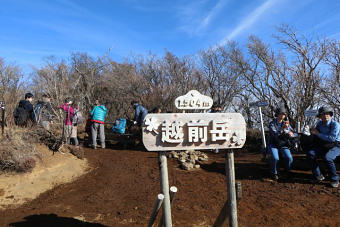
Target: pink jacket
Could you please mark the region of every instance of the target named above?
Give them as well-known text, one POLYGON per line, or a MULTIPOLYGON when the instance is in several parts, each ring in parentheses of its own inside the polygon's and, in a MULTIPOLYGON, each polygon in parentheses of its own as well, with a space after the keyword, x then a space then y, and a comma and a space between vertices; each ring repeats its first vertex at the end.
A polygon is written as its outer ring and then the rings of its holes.
POLYGON ((69 105, 66 103, 62 104, 61 103, 60 107, 63 111, 64 109, 65 117, 65 125, 72 125, 72 121, 71 120, 75 111, 75 107, 74 109, 71 105, 69 105))

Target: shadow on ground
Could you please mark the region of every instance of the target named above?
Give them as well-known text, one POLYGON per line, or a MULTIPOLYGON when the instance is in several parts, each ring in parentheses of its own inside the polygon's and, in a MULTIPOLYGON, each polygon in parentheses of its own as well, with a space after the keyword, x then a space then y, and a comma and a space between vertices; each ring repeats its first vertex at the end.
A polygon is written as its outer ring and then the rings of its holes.
POLYGON ((15 227, 67 227, 104 227, 106 226, 96 223, 92 223, 79 220, 73 218, 65 217, 60 217, 55 214, 41 214, 39 215, 33 215, 25 217, 25 221, 18 222, 14 223, 11 223, 10 226, 15 227))
MULTIPOLYGON (((292 166, 292 173, 289 178, 286 178, 284 166, 285 162, 284 158, 280 157, 280 160, 277 165, 278 172, 280 178, 279 181, 281 183, 290 183, 311 184, 312 174, 309 163, 304 154, 294 154, 294 160, 292 166)), ((235 168, 236 180, 262 180, 266 181, 270 178, 269 163, 269 158, 265 161, 255 160, 243 160, 241 155, 241 159, 235 161, 235 168)), ((206 171, 219 173, 225 175, 225 162, 216 161, 209 164, 201 164, 201 168, 206 171)), ((320 166, 321 171, 325 177, 327 175, 327 169, 323 160, 319 159, 318 161, 320 166)), ((339 163, 336 163, 337 168, 339 168, 339 163)), ((327 184, 325 183, 319 183, 322 184, 327 184)))

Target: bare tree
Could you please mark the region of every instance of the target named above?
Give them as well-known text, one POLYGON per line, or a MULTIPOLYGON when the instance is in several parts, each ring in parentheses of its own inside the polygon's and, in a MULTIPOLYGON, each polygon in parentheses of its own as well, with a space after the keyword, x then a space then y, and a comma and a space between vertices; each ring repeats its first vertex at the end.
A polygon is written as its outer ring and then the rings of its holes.
POLYGON ((24 90, 25 88, 22 82, 23 74, 18 66, 14 65, 6 64, 3 58, 0 58, 0 100, 5 102, 6 108, 6 112, 7 112, 5 120, 7 124, 13 124, 13 112, 19 100, 23 98, 24 90))
POLYGON ((340 117, 340 42, 336 40, 333 40, 328 42, 327 49, 327 54, 325 58, 325 62, 330 68, 331 69, 326 72, 328 72, 328 76, 320 88, 322 95, 325 100, 326 103, 334 109, 335 113, 335 116, 339 121, 340 117))
POLYGON ((298 35, 292 28, 284 25, 278 28, 280 34, 275 37, 284 48, 286 52, 276 52, 258 38, 251 36, 249 40, 248 47, 250 57, 246 60, 238 58, 238 62, 243 72, 243 76, 250 86, 249 92, 253 94, 257 99, 264 99, 269 101, 270 105, 269 107, 270 111, 264 113, 269 117, 276 107, 280 105, 284 106, 288 111, 288 115, 294 126, 297 121, 304 122, 304 111, 309 108, 312 108, 320 102, 320 97, 318 93, 318 89, 320 84, 321 76, 319 67, 326 54, 326 46, 324 40, 313 41, 312 39, 308 39, 302 35, 298 35))
POLYGON ((239 80, 241 75, 241 71, 238 64, 232 59, 235 59, 235 55, 239 55, 240 50, 237 48, 235 43, 229 43, 225 46, 220 46, 216 48, 211 48, 200 53, 201 60, 200 64, 203 77, 206 81, 208 89, 208 92, 215 102, 216 102, 224 108, 227 108, 231 106, 234 98, 240 93, 241 89, 241 84, 239 80))

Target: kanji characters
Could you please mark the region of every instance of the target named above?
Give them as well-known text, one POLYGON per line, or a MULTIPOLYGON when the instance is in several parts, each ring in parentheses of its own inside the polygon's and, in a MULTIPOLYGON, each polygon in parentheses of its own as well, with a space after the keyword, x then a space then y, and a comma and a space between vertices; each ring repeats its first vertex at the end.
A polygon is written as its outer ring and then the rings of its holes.
POLYGON ((211 135, 211 141, 216 142, 214 141, 222 140, 226 141, 230 139, 230 135, 227 129, 227 121, 225 120, 213 120, 212 123, 212 130, 209 131, 211 135))
POLYGON ((206 142, 208 137, 208 130, 209 122, 206 123, 202 120, 198 120, 197 122, 193 121, 192 121, 186 125, 188 125, 188 141, 191 142, 199 142, 199 140, 202 142, 206 142))
POLYGON ((179 121, 169 122, 171 121, 165 120, 162 124, 162 142, 177 143, 179 143, 183 142, 184 135, 182 126, 184 125, 183 122, 179 121))

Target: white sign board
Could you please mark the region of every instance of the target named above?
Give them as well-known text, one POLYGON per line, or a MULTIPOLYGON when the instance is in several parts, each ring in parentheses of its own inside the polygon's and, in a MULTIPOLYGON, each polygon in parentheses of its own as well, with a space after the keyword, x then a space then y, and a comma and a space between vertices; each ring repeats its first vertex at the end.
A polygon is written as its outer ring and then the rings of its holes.
POLYGON ((244 145, 246 138, 246 124, 243 116, 239 113, 170 113, 166 114, 148 114, 145 118, 143 125, 143 143, 147 150, 152 151, 180 150, 195 149, 221 149, 240 148, 244 145))
POLYGON ((177 109, 209 109, 211 108, 213 104, 213 100, 208 96, 203 95, 197 91, 196 90, 192 90, 187 93, 187 94, 176 98, 175 101, 175 105, 177 109))
POLYGON ((305 116, 308 117, 314 117, 318 115, 318 110, 314 109, 316 110, 311 109, 313 110, 306 110, 305 112, 305 116))

